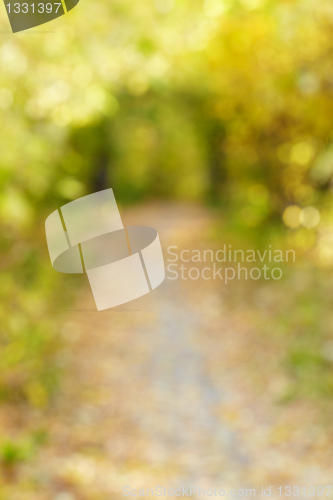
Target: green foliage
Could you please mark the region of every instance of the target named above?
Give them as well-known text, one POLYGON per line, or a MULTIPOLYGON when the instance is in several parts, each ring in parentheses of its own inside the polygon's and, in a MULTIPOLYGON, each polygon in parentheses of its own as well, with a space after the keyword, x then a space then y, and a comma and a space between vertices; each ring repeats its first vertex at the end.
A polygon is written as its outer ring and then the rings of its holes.
POLYGON ((6 467, 11 467, 16 465, 25 460, 30 455, 25 444, 18 444, 11 441, 6 441, 0 444, 0 460, 2 464, 6 467))
POLYGON ((22 463, 31 459, 41 445, 45 443, 46 439, 46 433, 42 430, 38 430, 23 438, 14 440, 6 439, 0 441, 0 462, 1 466, 8 470, 14 469, 14 468, 22 463))

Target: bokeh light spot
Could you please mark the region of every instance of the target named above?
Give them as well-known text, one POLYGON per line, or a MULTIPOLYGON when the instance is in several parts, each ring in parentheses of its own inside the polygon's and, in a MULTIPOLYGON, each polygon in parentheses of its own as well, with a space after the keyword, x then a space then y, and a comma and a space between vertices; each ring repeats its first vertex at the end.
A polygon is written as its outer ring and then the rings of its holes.
POLYGON ((286 226, 290 228, 295 229, 299 227, 300 225, 300 219, 301 209, 299 206, 295 205, 291 205, 286 208, 283 214, 283 220, 286 226))

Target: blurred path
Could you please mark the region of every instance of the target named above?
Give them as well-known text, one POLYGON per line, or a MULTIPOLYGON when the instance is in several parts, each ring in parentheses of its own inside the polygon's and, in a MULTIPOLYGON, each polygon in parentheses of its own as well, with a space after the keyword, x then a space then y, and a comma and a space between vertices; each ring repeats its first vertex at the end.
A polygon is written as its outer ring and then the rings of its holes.
MULTIPOLYGON (((329 472, 329 459, 326 466, 319 455, 304 456, 310 445, 305 439, 307 431, 295 438, 293 432, 298 428, 303 409, 293 409, 293 414, 277 409, 270 398, 269 379, 260 381, 263 393, 257 395, 253 389, 258 376, 251 360, 254 349, 251 326, 244 315, 238 316, 228 308, 226 298, 230 291, 217 282, 166 280, 158 289, 144 297, 118 308, 98 313, 87 285, 76 305, 70 310, 62 332, 68 344, 62 360, 68 368, 68 376, 56 409, 49 422, 52 445, 43 451, 35 479, 43 482, 46 499, 58 500, 123 498, 122 489, 125 485, 134 488, 173 487, 196 485, 206 488, 259 488, 263 484, 282 484, 287 481, 316 482, 329 472)), ((199 248, 208 238, 214 215, 199 207, 177 205, 152 206, 127 211, 123 223, 151 225, 159 231, 164 250, 171 244, 181 248, 199 248)), ((261 379, 266 370, 258 362, 257 369, 261 379)), ((269 361, 271 354, 267 350, 261 362, 269 361)))

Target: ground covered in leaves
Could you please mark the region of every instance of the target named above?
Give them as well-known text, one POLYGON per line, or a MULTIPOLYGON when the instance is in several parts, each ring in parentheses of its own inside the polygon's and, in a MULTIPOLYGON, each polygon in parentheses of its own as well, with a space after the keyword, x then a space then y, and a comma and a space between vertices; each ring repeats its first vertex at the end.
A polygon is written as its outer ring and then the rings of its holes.
MULTIPOLYGON (((296 265, 282 281, 254 282, 234 281, 226 285, 220 280, 167 280, 153 293, 125 305, 101 312, 96 311, 88 284, 85 280, 74 304, 69 304, 59 334, 64 342, 58 359, 64 373, 60 392, 50 408, 31 411, 17 405, 2 406, 0 413, 2 429, 19 444, 8 446, 6 463, 2 468, 0 499, 9 500, 109 500, 123 498, 123 487, 148 489, 157 486, 170 488, 189 487, 236 489, 255 488, 258 497, 262 486, 273 485, 272 498, 277 497, 278 485, 305 486, 329 485, 332 477, 333 441, 330 404, 332 379, 330 334, 331 316, 327 316, 324 331, 315 333, 321 327, 316 319, 323 311, 304 295, 304 290, 314 289, 310 272, 302 273, 296 265), (21 439, 28 428, 32 437, 28 442, 21 439)), ((181 248, 207 248, 218 243, 213 235, 217 214, 205 207, 174 205, 151 205, 129 210, 124 216, 124 223, 150 225, 158 229, 166 258, 169 245, 181 248)), ((319 302, 329 311, 328 301, 330 287, 328 283, 319 302)))

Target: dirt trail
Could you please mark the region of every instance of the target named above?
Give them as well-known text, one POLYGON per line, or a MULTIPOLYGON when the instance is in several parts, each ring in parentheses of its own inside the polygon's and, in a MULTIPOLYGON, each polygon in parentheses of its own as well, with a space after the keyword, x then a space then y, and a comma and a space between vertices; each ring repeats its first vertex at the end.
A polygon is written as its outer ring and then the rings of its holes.
MULTIPOLYGON (((67 367, 67 377, 57 406, 49 421, 51 443, 40 455, 34 479, 41 484, 42 498, 56 500, 93 500, 121 498, 124 485, 133 488, 174 487, 196 485, 205 488, 258 488, 267 484, 317 484, 329 475, 330 456, 311 447, 311 440, 305 440, 309 429, 299 424, 303 409, 285 410, 274 405, 270 392, 270 380, 263 381, 264 390, 259 395, 254 389, 256 378, 252 362, 255 349, 253 327, 247 320, 246 313, 238 316, 228 308, 227 296, 231 291, 215 282, 166 280, 158 289, 144 297, 118 308, 97 313, 88 285, 68 314, 62 332, 67 344, 62 361, 67 367)), ((215 217, 205 209, 183 205, 161 206, 151 205, 126 212, 124 216, 125 224, 151 225, 159 231, 163 249, 173 244, 183 248, 195 248, 206 238, 215 217)), ((258 374, 266 372, 258 363, 258 374)))

